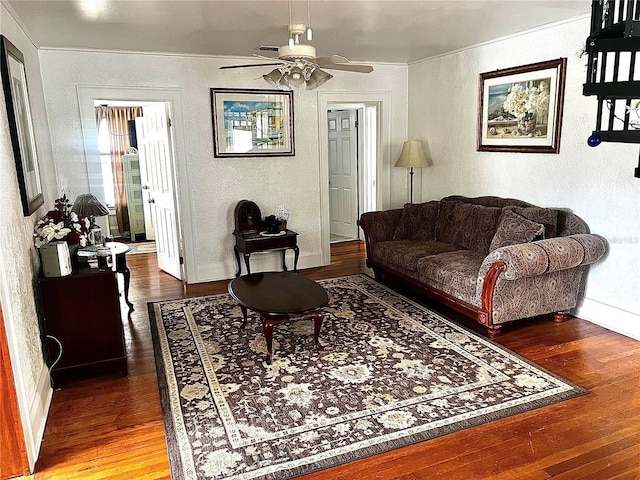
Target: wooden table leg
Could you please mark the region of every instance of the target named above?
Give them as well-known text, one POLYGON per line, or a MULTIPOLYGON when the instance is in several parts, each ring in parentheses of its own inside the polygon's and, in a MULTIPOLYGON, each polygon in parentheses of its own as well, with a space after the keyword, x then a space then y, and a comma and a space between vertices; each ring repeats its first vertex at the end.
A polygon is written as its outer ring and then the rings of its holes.
POLYGON ((298 269, 297 268, 299 256, 299 249, 298 245, 293 247, 294 251, 294 272, 297 272, 298 269))
POLYGON ((284 249, 281 251, 282 261, 282 265, 283 271, 287 271, 286 258, 286 249, 284 249))
POLYGON ((115 254, 116 264, 116 272, 121 273, 124 279, 124 298, 126 303, 129 307, 129 312, 133 312, 134 308, 133 304, 130 302, 128 297, 130 284, 130 271, 127 265, 126 260, 126 252, 115 254))
POLYGON ((319 342, 319 336, 322 324, 323 318, 322 312, 318 311, 314 312, 313 316, 314 320, 314 341, 317 348, 318 349, 322 349, 322 347, 320 343, 319 342))
POLYGON ((271 317, 266 317, 268 318, 263 317, 263 333, 265 337, 267 348, 267 364, 271 365, 272 357, 272 341, 273 323, 271 317))
POLYGON ((248 319, 248 314, 247 307, 240 305, 241 310, 243 315, 243 322, 240 328, 240 329, 244 329, 246 327, 248 319))
POLYGON ((238 277, 241 275, 241 268, 240 253, 237 246, 234 246, 234 252, 237 265, 237 269, 238 268, 236 273, 235 276, 238 277))
POLYGON ((250 269, 250 253, 244 253, 243 256, 244 256, 244 260, 247 271, 247 275, 251 274, 250 269))

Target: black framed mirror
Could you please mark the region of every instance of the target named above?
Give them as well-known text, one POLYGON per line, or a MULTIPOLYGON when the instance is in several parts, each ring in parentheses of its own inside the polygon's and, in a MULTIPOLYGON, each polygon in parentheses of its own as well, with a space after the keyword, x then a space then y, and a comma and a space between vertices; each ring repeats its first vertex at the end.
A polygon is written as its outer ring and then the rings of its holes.
POLYGON ((23 54, 5 37, 0 35, 2 45, 0 66, 12 147, 14 154, 24 216, 29 216, 39 208, 44 202, 42 191, 33 126, 29 100, 26 75, 23 54))

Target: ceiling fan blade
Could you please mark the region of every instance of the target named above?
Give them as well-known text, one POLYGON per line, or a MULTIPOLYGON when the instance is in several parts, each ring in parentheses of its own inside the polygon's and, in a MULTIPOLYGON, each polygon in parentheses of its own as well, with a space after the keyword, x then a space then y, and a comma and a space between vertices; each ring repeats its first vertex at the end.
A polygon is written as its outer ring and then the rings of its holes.
POLYGON ((254 67, 275 66, 280 66, 283 64, 281 63, 264 63, 260 64, 252 64, 236 65, 232 65, 222 66, 218 68, 220 69, 230 69, 241 68, 254 67))
POLYGON ((282 59, 277 58, 279 57, 273 57, 257 54, 252 54, 253 57, 270 60, 277 61, 278 61, 283 64, 292 64, 297 63, 288 60, 282 59))
POLYGON ((272 51, 276 52, 280 49, 279 48, 278 46, 271 46, 261 45, 256 48, 256 50, 261 51, 272 51))
POLYGON ((362 73, 369 73, 373 71, 373 67, 369 65, 349 64, 325 64, 320 67, 329 70, 338 70, 355 72, 362 73))
POLYGON ((323 66, 333 64, 346 64, 350 62, 346 57, 339 55, 330 55, 332 56, 319 57, 315 59, 315 63, 322 67, 323 66))

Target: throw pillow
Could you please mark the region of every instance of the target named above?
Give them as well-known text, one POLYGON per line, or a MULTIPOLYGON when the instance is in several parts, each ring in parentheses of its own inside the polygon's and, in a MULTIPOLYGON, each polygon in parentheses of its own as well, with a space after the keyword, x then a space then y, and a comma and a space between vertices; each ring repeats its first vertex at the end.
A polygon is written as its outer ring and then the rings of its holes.
POLYGON ((436 226, 436 237, 438 241, 440 241, 453 244, 454 237, 457 226, 453 221, 453 215, 455 207, 461 202, 453 201, 446 201, 442 200, 440 204, 436 226))
POLYGON ((438 211, 439 202, 434 201, 418 204, 406 204, 403 209, 400 219, 393 236, 393 240, 407 240, 405 239, 431 241, 435 239, 435 228, 438 211))
POLYGON ((499 224, 490 246, 490 251, 494 251, 498 248, 505 246, 523 243, 528 243, 544 234, 545 229, 544 225, 527 219, 509 209, 505 209, 502 214, 499 224))
POLYGON ((544 231, 545 238, 552 238, 556 237, 557 233, 558 214, 557 210, 549 208, 533 207, 525 207, 509 206, 504 208, 510 210, 523 217, 531 221, 543 224, 545 228, 545 233, 544 231))
POLYGON ((451 217, 450 221, 454 231, 453 238, 450 243, 462 248, 477 251, 485 254, 489 253, 490 244, 496 231, 497 225, 503 209, 496 207, 490 207, 469 203, 461 203, 456 204, 451 217))

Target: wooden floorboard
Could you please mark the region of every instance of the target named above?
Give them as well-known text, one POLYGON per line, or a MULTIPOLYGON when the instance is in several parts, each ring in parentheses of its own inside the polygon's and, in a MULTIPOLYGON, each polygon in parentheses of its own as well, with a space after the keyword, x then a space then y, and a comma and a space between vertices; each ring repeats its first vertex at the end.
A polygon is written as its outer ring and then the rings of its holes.
MULTIPOLYGON (((569 479, 640 479, 640 343, 580 319, 572 318, 562 324, 555 324, 549 316, 508 326, 495 341, 552 372, 589 390, 588 395, 305 476, 304 480, 335 480, 512 479, 516 480, 569 479)), ((35 476, 36 480, 57 479, 165 479, 170 477, 146 302, 226 292, 228 280, 186 286, 157 269, 155 253, 127 256, 132 273, 130 297, 136 308, 128 320, 126 306, 122 301, 129 368, 129 377, 106 376, 69 384, 55 391, 35 476)), ((359 241, 332 245, 332 264, 326 267, 303 270, 303 274, 315 279, 369 272, 364 263, 364 247, 359 241)), ((471 320, 420 297, 414 298, 474 330, 482 332, 482 328, 471 320)))

